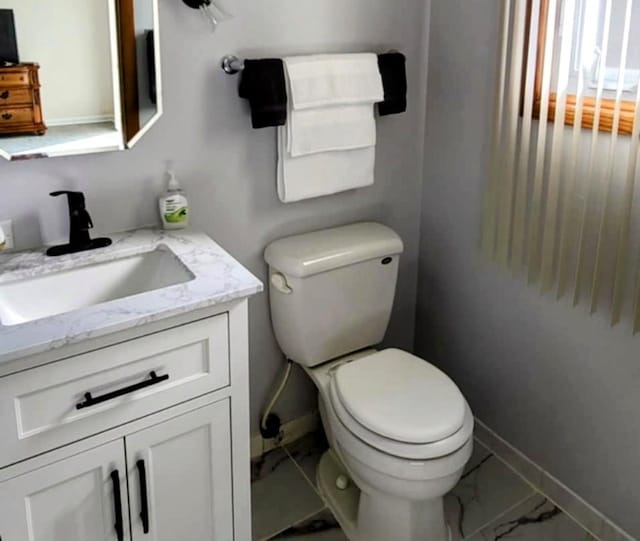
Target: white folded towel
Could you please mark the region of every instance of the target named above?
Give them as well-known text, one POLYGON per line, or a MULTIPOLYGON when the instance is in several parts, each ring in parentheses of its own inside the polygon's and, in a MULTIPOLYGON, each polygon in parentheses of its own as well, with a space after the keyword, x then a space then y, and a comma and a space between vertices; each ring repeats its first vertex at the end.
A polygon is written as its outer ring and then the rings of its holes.
POLYGON ((279 198, 282 202, 287 203, 334 194, 344 191, 368 186, 374 184, 375 152, 375 146, 360 149, 320 153, 294 158, 290 156, 286 149, 286 127, 278 127, 278 149, 277 190, 279 198))
POLYGON ((277 184, 279 197, 285 203, 332 194, 373 184, 374 180, 376 133, 374 103, 383 101, 384 93, 376 55, 372 54, 328 55, 305 57, 292 57, 284 59, 289 99, 287 126, 278 128, 278 159, 277 184))
POLYGON ((289 57, 284 59, 289 99, 288 104, 287 149, 293 157, 328 151, 364 148, 376 145, 376 129, 374 111, 374 103, 384 100, 384 92, 376 54, 319 55, 300 57, 289 57))
POLYGON ((351 105, 339 107, 329 107, 289 112, 289 121, 287 127, 287 149, 292 157, 298 157, 306 155, 331 151, 359 149, 376 145, 376 124, 372 104, 364 105, 351 105))
POLYGON ((284 59, 290 87, 289 98, 294 111, 329 106, 380 102, 384 100, 384 91, 376 54, 370 53, 358 54, 322 55, 290 57, 284 59))

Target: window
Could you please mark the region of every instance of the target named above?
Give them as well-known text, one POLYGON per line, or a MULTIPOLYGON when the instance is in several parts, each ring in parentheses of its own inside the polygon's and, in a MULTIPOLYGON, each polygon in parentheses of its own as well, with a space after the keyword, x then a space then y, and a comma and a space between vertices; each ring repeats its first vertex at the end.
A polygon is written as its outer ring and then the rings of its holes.
POLYGON ((484 206, 482 246, 486 256, 556 299, 566 299, 574 306, 585 306, 590 313, 609 311, 612 325, 631 320, 633 331, 640 334, 640 191, 636 189, 640 172, 640 32, 640 0, 501 0, 502 15, 492 160, 484 206))
POLYGON ((537 36, 537 48, 535 78, 535 95, 533 113, 535 118, 540 118, 544 82, 550 85, 548 105, 548 121, 554 121, 558 108, 558 92, 554 90, 566 83, 565 125, 574 125, 579 97, 583 97, 581 127, 588 129, 593 127, 597 106, 600 101, 599 130, 611 132, 614 124, 619 84, 621 96, 619 103, 619 134, 632 134, 635 112, 636 95, 640 78, 640 34, 634 30, 640 25, 640 2, 627 2, 620 0, 569 0, 570 6, 566 5, 567 0, 540 0, 539 18, 531 11, 537 9, 536 2, 528 1, 528 32, 535 32, 537 36), (569 62, 562 66, 559 52, 561 40, 567 31, 571 37, 569 62), (545 80, 545 62, 551 62, 550 76, 545 80), (549 43, 556 54, 548 54, 549 43), (547 37, 550 24, 552 32, 547 37))

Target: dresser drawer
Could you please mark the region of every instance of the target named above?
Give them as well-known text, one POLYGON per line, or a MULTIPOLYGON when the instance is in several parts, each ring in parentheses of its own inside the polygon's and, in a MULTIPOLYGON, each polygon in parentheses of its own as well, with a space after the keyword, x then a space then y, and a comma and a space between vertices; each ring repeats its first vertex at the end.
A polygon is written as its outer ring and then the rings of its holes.
POLYGON ((29 75, 29 71, 24 71, 5 73, 0 73, 0 87, 17 86, 21 86, 30 85, 31 83, 29 75))
POLYGON ((34 123, 34 113, 32 107, 23 107, 21 108, 0 108, 0 127, 7 125, 34 123))
POLYGON ((0 468, 43 452, 78 440, 229 385, 229 353, 228 314, 218 316, 50 364, 0 379, 0 432, 2 439, 0 446, 0 468))
POLYGON ((27 88, 2 88, 0 85, 0 108, 9 105, 31 104, 33 100, 33 94, 31 90, 27 88))

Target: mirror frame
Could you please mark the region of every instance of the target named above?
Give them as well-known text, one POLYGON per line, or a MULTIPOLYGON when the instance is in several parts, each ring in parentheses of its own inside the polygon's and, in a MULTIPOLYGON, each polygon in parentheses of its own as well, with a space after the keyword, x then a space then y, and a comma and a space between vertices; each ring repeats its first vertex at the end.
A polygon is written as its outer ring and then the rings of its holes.
POLYGON ((156 112, 142 128, 139 124, 137 60, 136 41, 134 23, 134 10, 135 0, 115 0, 117 4, 117 30, 119 49, 119 81, 121 97, 121 115, 123 139, 125 147, 129 149, 133 148, 158 120, 163 114, 162 69, 161 63, 159 9, 158 0, 151 0, 153 8, 154 32, 154 55, 156 86, 156 112))

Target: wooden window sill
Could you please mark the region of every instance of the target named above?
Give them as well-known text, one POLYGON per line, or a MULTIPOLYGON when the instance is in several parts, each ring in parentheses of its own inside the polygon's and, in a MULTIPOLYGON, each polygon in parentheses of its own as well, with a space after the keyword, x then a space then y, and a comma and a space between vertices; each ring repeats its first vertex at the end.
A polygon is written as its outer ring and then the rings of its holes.
MULTIPOLYGON (((618 133, 622 135, 631 135, 633 131, 633 127, 636 111, 634 102, 623 101, 620 107, 620 116, 618 133)), ((606 99, 602 101, 599 125, 599 131, 612 133, 613 129, 615 110, 615 100, 606 99)), ((591 97, 586 97, 584 100, 581 128, 586 129, 593 129, 596 105, 596 99, 591 97)), ((564 124, 572 127, 575 123, 577 97, 574 95, 568 95, 567 100, 564 124)), ((551 94, 549 102, 548 118, 549 122, 555 121, 557 105, 557 94, 551 94)), ((541 98, 537 96, 534 105, 533 114, 534 118, 539 119, 541 110, 541 98)))

